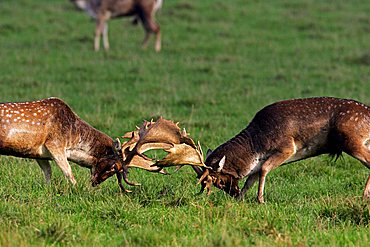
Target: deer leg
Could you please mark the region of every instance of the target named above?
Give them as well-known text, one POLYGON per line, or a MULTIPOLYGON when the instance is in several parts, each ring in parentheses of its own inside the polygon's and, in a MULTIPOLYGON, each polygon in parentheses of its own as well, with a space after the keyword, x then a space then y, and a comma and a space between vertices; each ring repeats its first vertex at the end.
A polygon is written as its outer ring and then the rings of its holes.
POLYGON ((104 23, 103 30, 103 42, 104 48, 105 50, 109 50, 110 47, 109 46, 108 31, 108 24, 106 23, 104 23))
POLYGON ((251 175, 247 178, 247 179, 240 193, 236 199, 239 200, 241 200, 244 196, 246 192, 250 189, 257 180, 259 176, 259 173, 255 173, 251 175))
MULTIPOLYGON (((362 162, 366 167, 370 169, 370 143, 369 145, 370 140, 365 140, 363 143, 362 140, 356 140, 356 143, 347 143, 346 151, 345 152, 355 158, 362 162)), ((370 196, 370 174, 367 180, 363 194, 363 198, 364 200, 369 198, 370 196)))
POLYGON ((156 39, 155 44, 155 51, 158 52, 161 50, 161 35, 159 29, 158 31, 155 35, 156 39))
POLYGON ((36 160, 38 164, 42 170, 44 174, 46 182, 47 183, 49 184, 51 179, 51 176, 52 172, 50 164, 48 160, 36 159, 38 160, 36 160))
POLYGON ((66 155, 64 151, 60 151, 60 149, 57 144, 56 146, 55 144, 50 145, 50 143, 45 145, 47 146, 46 147, 50 153, 53 159, 61 170, 67 179, 74 185, 76 185, 76 181, 73 175, 72 170, 67 160, 66 155))
POLYGON ((161 40, 160 29, 159 25, 154 22, 151 14, 144 14, 140 16, 141 19, 146 33, 145 34, 144 41, 143 39, 142 45, 144 49, 147 47, 147 44, 151 33, 155 33, 156 37, 155 47, 155 51, 158 52, 161 50, 161 40))
POLYGON ((147 48, 148 43, 150 36, 150 32, 146 31, 145 34, 144 38, 142 42, 142 48, 145 49, 147 48))
POLYGON ((264 203, 264 197, 263 197, 265 181, 267 174, 272 170, 278 167, 291 157, 295 152, 295 147, 293 146, 288 147, 290 148, 286 148, 271 155, 263 164, 259 173, 259 181, 258 194, 257 198, 259 203, 264 203))
POLYGON ((99 20, 99 18, 96 23, 95 33, 94 46, 94 50, 97 51, 99 50, 100 46, 100 38, 104 30, 105 22, 103 20, 99 20))
POLYGON ((57 155, 53 157, 55 161, 64 174, 70 182, 74 185, 77 183, 75 179, 70 166, 65 156, 63 155, 57 155))

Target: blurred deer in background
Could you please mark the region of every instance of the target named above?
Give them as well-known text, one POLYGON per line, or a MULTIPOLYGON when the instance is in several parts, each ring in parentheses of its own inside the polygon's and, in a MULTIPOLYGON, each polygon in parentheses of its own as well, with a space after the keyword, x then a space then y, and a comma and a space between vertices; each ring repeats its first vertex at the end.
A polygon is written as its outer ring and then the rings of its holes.
POLYGON ((0 103, 0 154, 35 159, 43 171, 47 182, 50 182, 51 174, 51 169, 49 160, 54 160, 59 167, 72 184, 75 185, 76 181, 73 175, 68 161, 74 162, 91 170, 93 186, 97 184, 96 177, 105 177, 108 168, 114 171, 120 169, 121 173, 115 172, 109 174, 112 175, 116 173, 121 187, 121 176, 123 175, 126 182, 131 185, 136 185, 127 181, 126 175, 127 171, 125 166, 122 163, 122 150, 119 140, 113 141, 110 137, 94 128, 79 118, 71 109, 68 105, 61 100, 56 98, 50 98, 37 101, 14 103, 0 103))
POLYGON ((155 33, 155 51, 159 52, 161 49, 161 40, 160 27, 154 20, 155 13, 160 9, 163 3, 163 0, 69 0, 72 2, 80 9, 86 11, 96 22, 94 45, 95 51, 98 51, 100 47, 100 37, 103 36, 103 43, 105 50, 109 50, 108 29, 107 21, 114 18, 129 16, 134 16, 135 21, 140 20, 145 30, 145 36, 143 42, 143 48, 146 48, 151 34, 155 33))

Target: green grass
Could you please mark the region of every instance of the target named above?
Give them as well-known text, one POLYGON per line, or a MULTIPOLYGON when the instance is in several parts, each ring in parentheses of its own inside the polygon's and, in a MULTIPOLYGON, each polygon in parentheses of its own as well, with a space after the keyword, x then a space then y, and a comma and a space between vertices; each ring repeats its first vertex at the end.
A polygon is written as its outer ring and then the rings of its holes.
MULTIPOLYGON (((139 48, 143 33, 142 27, 131 26, 129 18, 110 21, 111 51, 95 53, 92 49, 94 24, 86 14, 76 11, 68 1, 33 0, 2 0, 0 4, 0 101, 23 101, 53 96, 62 98, 87 122, 113 137, 117 137, 141 124, 142 120, 160 116, 180 122, 195 140, 200 140, 204 148, 214 148, 243 129, 259 109, 268 104, 281 99, 317 96, 332 96, 356 99, 370 105, 370 6, 367 1, 319 1, 311 0, 253 1, 237 0, 229 1, 213 0, 193 1, 177 0, 165 1, 163 9, 157 16, 163 35, 163 50, 158 55, 153 51, 153 40, 146 51, 139 48)), ((74 188, 67 182, 58 168, 54 165, 51 186, 46 185, 36 161, 0 156, 0 246, 244 246, 248 245, 313 246, 364 246, 370 241, 369 226, 370 219, 369 204, 360 199, 369 171, 353 158, 346 156, 334 163, 326 155, 279 168, 268 175, 265 192, 266 205, 257 205, 255 186, 246 196, 245 201, 237 202, 214 187, 211 196, 197 195, 196 179, 191 168, 184 168, 168 177, 132 169, 129 179, 141 182, 143 186, 132 188, 132 194, 121 194, 113 177, 97 188, 92 188, 89 183, 89 171, 74 164, 72 169, 79 184, 74 188)))

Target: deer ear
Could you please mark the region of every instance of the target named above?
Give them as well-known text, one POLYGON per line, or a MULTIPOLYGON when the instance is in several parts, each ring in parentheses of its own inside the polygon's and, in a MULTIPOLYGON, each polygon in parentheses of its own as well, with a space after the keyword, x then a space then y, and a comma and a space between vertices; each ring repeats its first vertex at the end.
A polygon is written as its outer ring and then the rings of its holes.
POLYGON ((113 141, 113 146, 115 151, 117 152, 121 151, 122 148, 120 140, 117 138, 113 141))
POLYGON ((212 154, 213 150, 209 149, 208 148, 206 155, 206 159, 212 154))
POLYGON ((221 172, 222 169, 224 165, 226 160, 226 156, 224 154, 223 158, 219 161, 219 166, 217 170, 217 172, 221 172))

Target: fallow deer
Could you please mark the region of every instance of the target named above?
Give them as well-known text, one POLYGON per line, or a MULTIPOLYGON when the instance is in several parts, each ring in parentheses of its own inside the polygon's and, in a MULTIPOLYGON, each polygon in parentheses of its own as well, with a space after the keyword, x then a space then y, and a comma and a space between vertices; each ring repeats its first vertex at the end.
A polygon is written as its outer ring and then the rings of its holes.
MULTIPOLYGON (((259 182, 257 202, 264 203, 263 195, 266 176, 272 170, 281 165, 323 154, 338 155, 344 152, 362 162, 366 167, 370 169, 370 108, 362 103, 352 100, 327 97, 316 97, 318 98, 296 99, 283 101, 267 106, 258 112, 248 126, 237 135, 220 146, 208 155, 205 162, 206 169, 202 178, 204 182, 213 183, 218 187, 240 200, 258 178, 259 182), (238 186, 238 180, 248 177, 241 191, 238 186)), ((370 196, 370 177, 369 175, 363 194, 364 199, 370 196)))
MULTIPOLYGON (((318 98, 297 99, 282 101, 267 106, 258 112, 248 126, 237 135, 218 147, 215 151, 208 153, 205 162, 196 154, 192 155, 198 161, 190 165, 204 166, 194 168, 198 175, 199 181, 202 185, 202 192, 206 187, 209 193, 212 184, 238 199, 242 199, 245 194, 258 178, 259 182, 257 202, 264 203, 263 195, 266 176, 272 170, 281 165, 323 154, 339 155, 344 152, 362 162, 366 167, 370 169, 370 108, 364 104, 353 100, 327 97, 316 97, 318 98), (243 177, 248 177, 241 191, 238 183, 243 177)), ((370 198, 370 175, 367 180, 363 194, 363 199, 370 198)), ((183 158, 184 153, 180 152, 175 163, 180 164, 185 164, 189 157, 183 158)), ((172 161, 162 160, 154 164, 159 167, 171 166, 172 161)))
POLYGON ((154 33, 156 37, 155 44, 155 51, 159 52, 161 49, 161 40, 160 27, 154 20, 155 13, 162 7, 163 0, 71 0, 78 8, 87 12, 96 22, 94 45, 95 51, 98 51, 100 47, 100 37, 103 36, 103 43, 105 50, 109 50, 108 29, 107 20, 127 16, 134 16, 136 20, 140 20, 145 30, 145 36, 143 42, 143 47, 146 48, 151 33, 154 33))
MULTIPOLYGON (((50 98, 37 101, 13 103, 0 103, 0 154, 26 158, 36 159, 44 174, 46 180, 49 184, 51 176, 51 167, 48 160, 54 160, 59 167, 72 184, 77 184, 68 161, 74 162, 91 170, 93 186, 98 185, 97 180, 103 177, 106 179, 106 173, 107 169, 114 170, 119 168, 122 172, 117 174, 119 182, 123 173, 125 181, 132 185, 133 183, 128 182, 126 176, 127 171, 125 166, 122 165, 122 156, 121 145, 118 139, 114 141, 108 136, 94 128, 78 117, 71 109, 68 105, 58 98, 50 98)), ((120 187, 123 187, 120 182, 120 187)))

